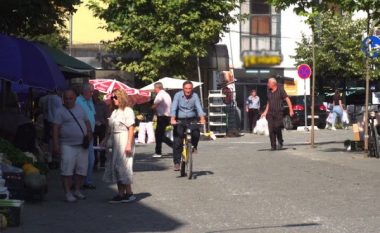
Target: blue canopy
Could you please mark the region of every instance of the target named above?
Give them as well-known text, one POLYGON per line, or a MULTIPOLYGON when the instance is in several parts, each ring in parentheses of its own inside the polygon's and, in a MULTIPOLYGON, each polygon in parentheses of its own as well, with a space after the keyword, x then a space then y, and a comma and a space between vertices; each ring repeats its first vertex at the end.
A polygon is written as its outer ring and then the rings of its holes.
POLYGON ((30 87, 39 88, 47 90, 66 89, 67 84, 62 73, 50 55, 45 51, 34 44, 23 39, 2 35, 0 35, 0 78, 21 84, 24 84, 30 87))

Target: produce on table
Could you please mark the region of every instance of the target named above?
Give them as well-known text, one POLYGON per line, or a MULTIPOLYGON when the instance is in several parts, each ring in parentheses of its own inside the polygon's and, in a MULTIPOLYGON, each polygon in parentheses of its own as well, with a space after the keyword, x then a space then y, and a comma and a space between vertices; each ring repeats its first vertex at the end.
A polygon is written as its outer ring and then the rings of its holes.
POLYGON ((26 175, 24 180, 25 184, 25 186, 31 189, 36 190, 40 189, 45 188, 47 183, 45 174, 44 176, 38 173, 30 173, 26 175))
POLYGON ((8 223, 6 218, 4 214, 0 214, 0 230, 3 230, 7 228, 8 223))

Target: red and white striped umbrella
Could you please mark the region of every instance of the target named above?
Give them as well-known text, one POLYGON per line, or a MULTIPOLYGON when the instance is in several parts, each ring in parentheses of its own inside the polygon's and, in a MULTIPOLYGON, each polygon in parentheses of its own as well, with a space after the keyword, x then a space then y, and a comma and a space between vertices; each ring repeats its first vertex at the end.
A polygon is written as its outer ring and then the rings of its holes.
POLYGON ((89 80, 89 83, 93 85, 95 89, 101 92, 106 94, 104 98, 109 99, 113 90, 117 89, 121 89, 125 91, 134 101, 137 105, 138 104, 144 103, 149 101, 151 93, 148 91, 140 90, 130 87, 127 85, 121 82, 114 79, 91 79, 93 80, 89 80))

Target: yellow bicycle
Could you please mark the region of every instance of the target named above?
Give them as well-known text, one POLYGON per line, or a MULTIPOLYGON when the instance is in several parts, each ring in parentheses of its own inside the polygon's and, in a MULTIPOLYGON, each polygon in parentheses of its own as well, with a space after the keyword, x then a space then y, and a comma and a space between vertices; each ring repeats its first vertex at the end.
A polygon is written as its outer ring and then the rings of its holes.
POLYGON ((187 175, 188 179, 192 179, 193 175, 193 146, 191 141, 192 133, 192 127, 188 127, 191 125, 201 125, 198 123, 191 123, 185 124, 181 122, 177 122, 177 124, 179 124, 184 125, 186 130, 185 130, 183 142, 183 149, 181 158, 180 169, 180 173, 181 177, 186 177, 187 175))

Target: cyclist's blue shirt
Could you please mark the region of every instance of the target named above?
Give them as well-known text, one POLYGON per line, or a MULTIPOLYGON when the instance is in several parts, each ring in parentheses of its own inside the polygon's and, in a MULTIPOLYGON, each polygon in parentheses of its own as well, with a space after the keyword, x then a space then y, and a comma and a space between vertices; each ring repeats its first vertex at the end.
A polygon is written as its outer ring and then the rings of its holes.
POLYGON ((205 116, 205 114, 202 108, 199 97, 196 93, 192 93, 192 95, 188 98, 187 99, 183 92, 184 91, 180 91, 175 94, 171 107, 171 115, 172 117, 181 118, 191 118, 205 116))

